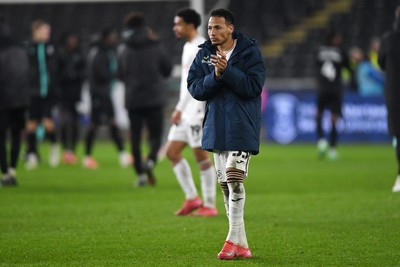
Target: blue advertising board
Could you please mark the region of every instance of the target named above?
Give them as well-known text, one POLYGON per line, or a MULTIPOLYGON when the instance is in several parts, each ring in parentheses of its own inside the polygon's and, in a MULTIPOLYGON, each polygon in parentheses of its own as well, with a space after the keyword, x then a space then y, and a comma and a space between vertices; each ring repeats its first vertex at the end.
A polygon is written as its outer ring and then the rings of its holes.
MULTIPOLYGON (((272 141, 283 144, 288 144, 294 142, 316 142, 316 125, 315 121, 316 107, 316 96, 315 91, 307 90, 291 91, 273 90, 268 92, 268 99, 266 107, 263 113, 263 122, 266 129, 264 137, 272 141)), ((339 140, 342 142, 386 142, 391 140, 387 132, 387 112, 383 96, 375 97, 362 97, 354 93, 346 92, 344 96, 342 110, 343 118, 338 122, 337 127, 339 134, 339 140)), ((329 111, 325 111, 323 118, 323 127, 327 137, 330 130, 330 116, 329 111)))

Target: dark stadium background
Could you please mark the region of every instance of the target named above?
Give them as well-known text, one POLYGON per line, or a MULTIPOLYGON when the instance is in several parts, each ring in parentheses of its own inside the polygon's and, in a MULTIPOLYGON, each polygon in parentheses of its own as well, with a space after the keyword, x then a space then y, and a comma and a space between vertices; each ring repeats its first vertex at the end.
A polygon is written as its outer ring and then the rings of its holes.
MULTIPOLYGON (((359 0, 308 0, 304 1, 292 0, 252 0, 248 1, 230 0, 214 1, 206 0, 201 2, 205 19, 210 10, 216 7, 227 7, 235 13, 237 18, 236 27, 247 35, 254 37, 259 43, 264 57, 267 71, 266 87, 271 91, 277 90, 313 92, 316 86, 314 77, 316 72, 314 59, 317 48, 324 42, 326 33, 333 29, 343 34, 345 50, 355 45, 368 50, 372 38, 381 36, 393 26, 394 10, 399 1, 359 0)), ((148 25, 153 28, 160 37, 174 64, 179 65, 183 42, 176 40, 171 29, 174 15, 177 9, 191 5, 198 5, 200 1, 170 1, 94 1, 26 0, 0 1, 0 13, 12 26, 15 35, 22 41, 30 39, 30 22, 39 18, 49 21, 52 26, 52 41, 57 43, 64 32, 73 30, 80 36, 83 51, 87 51, 99 31, 107 26, 114 26, 121 31, 123 18, 128 12, 139 11, 145 14, 148 25)), ((178 95, 179 71, 170 80, 170 102, 168 113, 174 106, 178 95)), ((387 140, 381 135, 378 139, 362 138, 370 132, 364 132, 350 140, 358 139, 362 141, 378 141, 387 140)), ((310 141, 310 135, 305 138, 300 137, 299 141, 310 141)), ((266 132, 265 138, 277 141, 266 132)), ((206 33, 206 25, 203 20, 202 30, 206 33)), ((265 123, 272 118, 264 118, 265 123)), ((122 125, 127 121, 122 119, 122 125)), ((384 101, 380 101, 382 108, 384 101)))

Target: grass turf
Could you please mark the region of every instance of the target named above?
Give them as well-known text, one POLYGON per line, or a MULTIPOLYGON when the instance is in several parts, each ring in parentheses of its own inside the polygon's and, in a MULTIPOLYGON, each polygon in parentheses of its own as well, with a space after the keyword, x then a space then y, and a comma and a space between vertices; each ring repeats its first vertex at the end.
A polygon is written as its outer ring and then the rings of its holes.
MULTIPOLYGON (((340 159, 336 161, 318 160, 313 145, 293 145, 289 146, 263 145, 259 156, 253 157, 250 164, 249 179, 245 182, 247 195, 245 218, 248 239, 254 256, 251 260, 217 261, 216 256, 222 246, 228 230, 228 223, 224 212, 221 193, 218 188, 218 205, 220 216, 213 218, 175 217, 174 212, 182 204, 183 196, 169 164, 166 160, 160 162, 156 170, 158 181, 157 187, 135 188, 130 185, 134 180, 133 169, 120 169, 117 154, 110 143, 96 144, 96 154, 102 168, 94 171, 82 169, 81 165, 73 166, 62 165, 53 170, 44 162, 39 169, 28 172, 20 168, 18 175, 20 185, 16 188, 0 188, 0 266, 300 266, 400 266, 399 244, 400 236, 400 194, 391 193, 396 171, 394 152, 390 145, 344 145, 339 148, 340 159)), ((194 167, 195 182, 199 186, 198 169, 194 167)), ((193 164, 193 157, 186 151, 189 161, 193 164)))

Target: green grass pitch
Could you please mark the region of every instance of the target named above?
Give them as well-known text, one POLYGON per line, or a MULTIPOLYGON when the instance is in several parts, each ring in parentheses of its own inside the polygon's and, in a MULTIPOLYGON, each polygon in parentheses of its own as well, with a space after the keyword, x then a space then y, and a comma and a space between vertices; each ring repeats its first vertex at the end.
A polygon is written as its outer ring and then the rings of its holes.
MULTIPOLYGON (((120 169, 115 148, 110 143, 98 143, 95 149, 95 154, 101 165, 100 169, 93 171, 83 169, 80 165, 74 166, 62 165, 53 170, 44 162, 39 169, 29 172, 20 167, 18 175, 20 185, 16 188, 0 188, 0 266, 269 266, 400 266, 400 194, 390 192, 396 175, 396 165, 394 151, 390 145, 342 145, 339 149, 340 157, 337 161, 317 160, 315 145, 262 145, 261 154, 251 159, 249 177, 245 183, 247 195, 245 215, 246 228, 250 246, 254 257, 248 260, 219 261, 216 257, 224 242, 228 229, 228 222, 224 212, 221 193, 218 187, 218 207, 221 215, 213 218, 178 217, 173 214, 182 204, 183 196, 169 164, 166 160, 160 162, 156 170, 158 181, 157 187, 135 188, 131 185, 134 180, 133 169, 120 169)), ((196 183, 199 186, 198 169, 193 166, 196 183)), ((186 151, 189 161, 194 163, 190 151, 186 151)))

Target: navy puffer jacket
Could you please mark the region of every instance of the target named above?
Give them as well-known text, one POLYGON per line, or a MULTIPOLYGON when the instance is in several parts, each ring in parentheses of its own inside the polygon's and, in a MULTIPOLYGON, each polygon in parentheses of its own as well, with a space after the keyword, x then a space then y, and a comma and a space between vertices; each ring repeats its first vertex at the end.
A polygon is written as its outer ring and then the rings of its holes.
POLYGON ((262 89, 265 79, 265 69, 262 57, 255 40, 249 38, 238 32, 234 32, 233 38, 237 39, 237 44, 228 62, 228 65, 220 79, 217 81, 214 76, 214 67, 211 63, 211 54, 216 54, 216 48, 211 44, 210 40, 199 46, 201 48, 198 53, 189 71, 188 80, 188 87, 191 94, 195 99, 202 101, 206 101, 206 112, 203 127, 202 148, 211 151, 241 151, 250 152, 254 155, 259 153, 260 135, 261 111, 261 95, 262 89))

